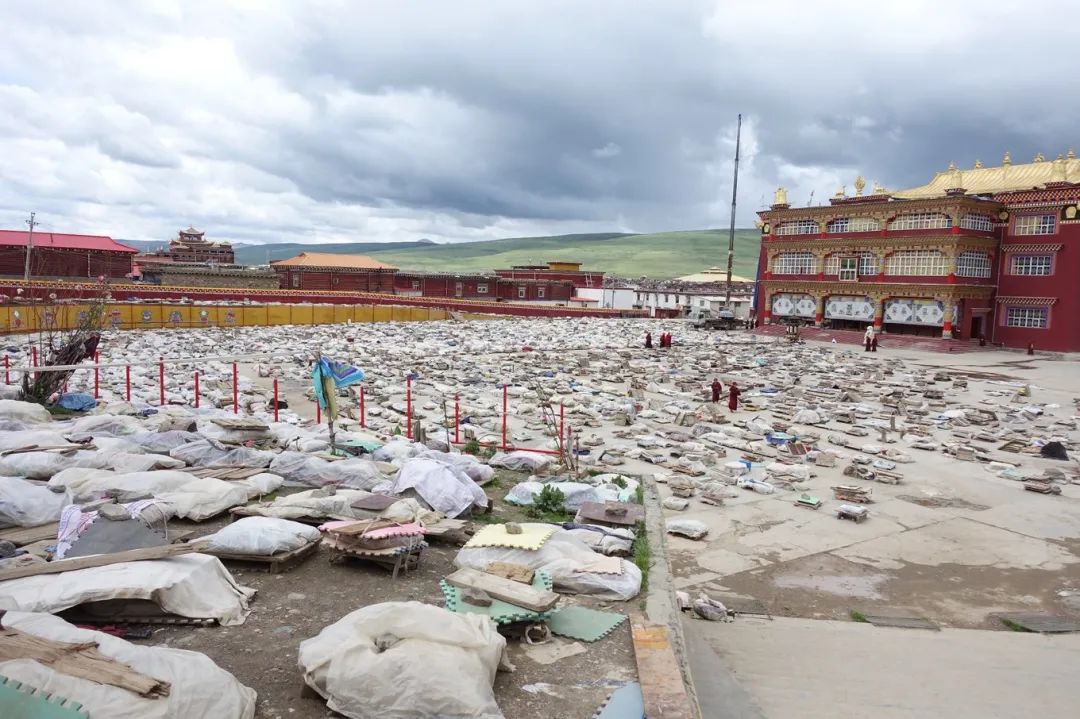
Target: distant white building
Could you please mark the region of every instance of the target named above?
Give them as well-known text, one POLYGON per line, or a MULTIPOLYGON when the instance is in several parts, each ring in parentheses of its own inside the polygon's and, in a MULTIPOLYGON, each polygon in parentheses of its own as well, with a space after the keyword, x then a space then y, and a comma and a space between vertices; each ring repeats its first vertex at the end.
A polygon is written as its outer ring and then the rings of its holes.
MULTIPOLYGON (((721 283, 727 281, 727 272, 726 268, 716 267, 711 267, 700 272, 677 278, 675 279, 680 282, 701 283, 721 283)), ((735 283, 742 283, 753 282, 753 280, 745 278, 733 273, 731 280, 735 283)))
POLYGON ((579 297, 591 306, 606 309, 635 309, 636 293, 633 288, 586 288, 578 287, 576 291, 575 297, 579 297))
MULTIPOLYGON (((664 314, 675 313, 680 316, 685 316, 694 311, 716 312, 725 307, 725 293, 708 292, 698 293, 685 290, 671 290, 655 289, 643 290, 633 290, 635 296, 634 307, 649 311, 650 316, 656 316, 659 309, 664 314)), ((752 312, 753 297, 745 295, 731 295, 731 307, 737 318, 744 319, 748 318, 752 312)))

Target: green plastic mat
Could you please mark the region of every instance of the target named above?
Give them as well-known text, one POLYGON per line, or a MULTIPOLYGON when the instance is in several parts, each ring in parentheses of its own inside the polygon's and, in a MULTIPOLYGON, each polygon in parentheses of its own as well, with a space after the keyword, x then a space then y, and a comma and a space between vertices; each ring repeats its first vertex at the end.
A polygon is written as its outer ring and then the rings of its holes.
POLYGON ((613 612, 605 612, 578 606, 566 606, 555 611, 547 622, 551 633, 588 642, 593 642, 603 638, 626 620, 626 615, 613 612))
MULTIPOLYGON (((470 604, 461 600, 461 590, 442 579, 440 585, 445 598, 446 608, 457 613, 472 613, 488 615, 496 624, 503 624, 522 621, 541 622, 549 619, 556 610, 552 610, 545 612, 536 612, 493 598, 490 606, 483 607, 470 604)), ((532 587, 552 592, 552 582, 549 575, 541 569, 534 573, 532 587)))
POLYGON ((0 675, 0 716, 4 719, 87 719, 89 715, 80 704, 40 690, 4 676, 0 675))

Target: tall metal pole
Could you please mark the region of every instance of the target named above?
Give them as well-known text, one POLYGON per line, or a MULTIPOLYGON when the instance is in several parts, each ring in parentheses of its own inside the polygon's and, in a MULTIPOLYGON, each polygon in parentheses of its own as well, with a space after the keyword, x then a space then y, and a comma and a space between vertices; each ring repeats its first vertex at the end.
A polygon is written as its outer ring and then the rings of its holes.
POLYGON ((24 271, 24 282, 28 281, 30 276, 31 258, 31 253, 33 245, 33 231, 36 223, 35 218, 36 212, 31 212, 30 217, 27 221, 29 228, 28 242, 25 256, 24 271))
POLYGON ((733 185, 729 237, 729 243, 727 259, 725 307, 731 310, 731 292, 735 234, 737 189, 741 133, 741 112, 738 116, 733 185))

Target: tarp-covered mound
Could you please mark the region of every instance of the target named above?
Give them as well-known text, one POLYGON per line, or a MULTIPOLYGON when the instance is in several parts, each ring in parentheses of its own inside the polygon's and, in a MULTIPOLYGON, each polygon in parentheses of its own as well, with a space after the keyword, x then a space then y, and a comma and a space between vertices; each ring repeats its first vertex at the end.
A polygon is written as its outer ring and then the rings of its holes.
POLYGON ((61 575, 49 574, 0 581, 0 610, 55 613, 86 603, 122 599, 152 601, 166 612, 193 619, 213 619, 224 625, 242 625, 248 613, 248 604, 255 591, 239 585, 216 557, 203 554, 188 554, 167 559, 127 562, 65 572, 61 575))
POLYGON ((202 539, 209 541, 211 549, 223 552, 261 556, 269 556, 298 549, 322 537, 320 531, 312 526, 284 519, 268 517, 245 517, 226 526, 217 532, 202 539))
MULTIPOLYGON (((625 559, 616 560, 594 551, 583 541, 564 529, 557 529, 539 550, 532 550, 491 547, 461 548, 455 559, 455 565, 482 571, 493 561, 521 564, 533 570, 545 570, 552 579, 555 591, 591 595, 603 598, 626 600, 633 598, 640 592, 641 573, 638 567, 625 559), (614 575, 608 571, 611 561, 618 561, 620 573, 614 575), (600 565, 604 571, 589 571, 600 565)), ((523 523, 523 527, 534 526, 523 523)))
POLYGON ((305 683, 326 699, 329 708, 353 719, 430 719, 435 717, 481 719, 500 719, 504 716, 496 704, 492 687, 506 642, 486 616, 456 613, 420 602, 391 602, 362 607, 323 629, 318 635, 299 644, 299 663, 305 683))
POLYGON ((81 704, 91 717, 107 717, 111 719, 184 719, 200 717, 219 719, 253 719, 256 705, 257 694, 201 653, 164 647, 140 646, 104 633, 76 627, 57 617, 47 614, 8 612, 0 620, 5 627, 48 640, 73 644, 94 643, 100 653, 126 665, 143 674, 170 684, 168 697, 146 698, 125 689, 68 675, 30 659, 0 660, 0 675, 81 704))
POLYGON ((49 488, 18 478, 0 476, 0 528, 12 526, 31 527, 57 521, 64 506, 71 502, 67 492, 53 492, 49 488))
POLYGON ((466 472, 461 466, 426 458, 414 458, 406 461, 398 474, 393 486, 393 493, 398 494, 412 488, 433 509, 450 517, 456 517, 473 507, 482 508, 486 507, 488 501, 485 492, 466 472))

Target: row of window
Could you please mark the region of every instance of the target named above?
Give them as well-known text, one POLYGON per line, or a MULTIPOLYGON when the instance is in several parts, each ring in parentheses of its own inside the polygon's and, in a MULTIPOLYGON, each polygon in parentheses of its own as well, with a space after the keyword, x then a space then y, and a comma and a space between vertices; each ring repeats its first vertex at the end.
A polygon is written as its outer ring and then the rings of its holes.
MULTIPOLYGON (((896 251, 885 260, 884 273, 890 275, 916 276, 943 276, 949 273, 947 258, 940 252, 932 250, 896 251)), ((824 274, 838 276, 843 280, 854 280, 860 277, 875 275, 881 271, 880 258, 872 252, 861 252, 850 255, 831 254, 824 259, 824 274)), ((976 251, 965 251, 958 254, 955 274, 959 277, 976 278, 990 278, 992 273, 992 261, 988 253, 976 251)), ((1032 276, 1048 276, 1052 274, 1053 255, 1012 255, 1008 271, 1010 275, 1032 276)), ((773 274, 815 274, 817 265, 815 255, 810 252, 779 253, 774 261, 773 274)))
MULTIPOLYGON (((909 230, 948 229, 952 227, 952 217, 941 213, 910 213, 899 215, 888 223, 888 230, 909 230)), ((1053 214, 1019 216, 1014 220, 1012 235, 1050 235, 1056 232, 1057 217, 1053 214)), ((872 218, 841 218, 827 222, 826 229, 827 234, 880 231, 880 222, 872 218)), ((797 235, 820 234, 820 224, 812 220, 803 219, 778 223, 774 231, 775 235, 797 235)), ((997 223, 992 216, 978 214, 969 214, 962 217, 959 224, 960 228, 984 231, 993 231, 997 223)))
POLYGON ((1047 307, 1007 307, 1004 325, 1008 327, 1021 328, 1032 328, 1043 329, 1047 328, 1048 324, 1049 311, 1047 307))

